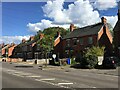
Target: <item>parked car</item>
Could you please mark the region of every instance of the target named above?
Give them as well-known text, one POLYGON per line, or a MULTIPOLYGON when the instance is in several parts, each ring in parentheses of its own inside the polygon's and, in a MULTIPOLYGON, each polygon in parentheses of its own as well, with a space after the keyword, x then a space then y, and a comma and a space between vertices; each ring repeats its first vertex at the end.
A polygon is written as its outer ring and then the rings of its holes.
POLYGON ((5 60, 3 57, 2 62, 6 62, 6 58, 5 60))
POLYGON ((103 68, 112 69, 116 69, 116 67, 117 57, 111 56, 110 57, 106 57, 103 61, 102 66, 103 64, 103 68))

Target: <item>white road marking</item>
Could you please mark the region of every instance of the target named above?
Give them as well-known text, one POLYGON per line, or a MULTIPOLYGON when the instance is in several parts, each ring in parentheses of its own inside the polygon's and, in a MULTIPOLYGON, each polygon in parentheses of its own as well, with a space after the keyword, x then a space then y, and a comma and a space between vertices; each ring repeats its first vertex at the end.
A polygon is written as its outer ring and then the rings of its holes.
POLYGON ((39 79, 34 79, 37 81, 42 81, 39 79))
POLYGON ((103 75, 106 76, 115 77, 119 77, 118 76, 106 74, 103 75))
POLYGON ((42 77, 40 76, 25 76, 28 77, 42 77))
POLYGON ((5 71, 12 72, 16 70, 14 70, 7 70, 5 71))
POLYGON ((24 76, 16 74, 11 74, 13 75, 21 77, 25 77, 24 76))
POLYGON ((94 88, 98 88, 96 87, 91 87, 94 88))
POLYGON ((50 84, 56 86, 58 86, 64 88, 68 88, 70 87, 60 85, 50 82, 39 79, 34 79, 37 81, 38 81, 50 84))
POLYGON ((58 83, 58 85, 63 85, 64 84, 65 85, 74 84, 72 83, 58 83))
POLYGON ((55 78, 45 78, 43 79, 39 79, 42 80, 55 80, 55 78))
POLYGON ((31 73, 20 73, 18 74, 26 76, 31 75, 31 73))

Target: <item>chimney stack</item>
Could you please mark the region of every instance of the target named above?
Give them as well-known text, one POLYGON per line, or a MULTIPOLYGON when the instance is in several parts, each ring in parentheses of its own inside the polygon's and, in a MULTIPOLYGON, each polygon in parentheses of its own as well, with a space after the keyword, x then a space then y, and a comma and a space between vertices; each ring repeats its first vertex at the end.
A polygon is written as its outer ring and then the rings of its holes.
POLYGON ((25 43, 27 41, 24 39, 22 39, 22 43, 25 43))
POLYGON ((40 33, 40 38, 41 40, 44 36, 44 34, 40 33))
POLYGON ((71 33, 74 29, 74 24, 70 24, 70 31, 71 33))
POLYGON ((14 41, 12 44, 11 42, 11 46, 14 46, 15 45, 14 41))
POLYGON ((60 32, 57 32, 57 37, 60 37, 60 32))
POLYGON ((31 41, 34 40, 34 36, 31 36, 30 39, 31 41))
POLYGON ((102 16, 101 21, 103 24, 107 24, 107 19, 103 17, 102 16))

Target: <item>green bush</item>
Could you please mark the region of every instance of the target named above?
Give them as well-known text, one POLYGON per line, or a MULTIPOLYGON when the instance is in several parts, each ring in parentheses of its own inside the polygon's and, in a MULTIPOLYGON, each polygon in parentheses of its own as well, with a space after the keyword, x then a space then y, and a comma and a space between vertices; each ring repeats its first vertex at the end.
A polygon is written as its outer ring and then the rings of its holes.
POLYGON ((80 63, 82 67, 87 68, 95 68, 96 64, 97 66, 98 61, 97 57, 98 59, 98 56, 103 56, 104 54, 104 47, 98 47, 92 46, 94 47, 89 48, 88 47, 84 53, 84 57, 83 61, 82 59, 80 63))
POLYGON ((72 65, 76 64, 76 60, 75 62, 74 57, 72 57, 71 60, 71 65, 72 65))

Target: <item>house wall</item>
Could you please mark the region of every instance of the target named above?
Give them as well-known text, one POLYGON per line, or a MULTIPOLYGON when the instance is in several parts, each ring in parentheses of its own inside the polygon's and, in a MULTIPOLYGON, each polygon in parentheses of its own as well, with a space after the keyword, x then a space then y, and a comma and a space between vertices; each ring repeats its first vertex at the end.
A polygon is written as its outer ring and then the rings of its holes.
POLYGON ((9 57, 13 55, 13 51, 16 46, 16 45, 9 47, 8 50, 8 55, 9 57))
POLYGON ((114 31, 114 43, 116 47, 120 46, 120 39, 119 41, 120 37, 120 30, 116 31, 114 31))
POLYGON ((101 46, 105 46, 107 50, 109 53, 110 54, 112 54, 112 49, 113 51, 112 46, 112 36, 107 26, 103 27, 102 27, 99 32, 98 34, 90 35, 79 37, 74 38, 64 39, 59 43, 61 44, 59 44, 54 48, 56 52, 59 52, 61 57, 63 58, 66 57, 70 57, 75 56, 79 53, 80 53, 84 52, 82 51, 85 50, 86 47, 97 46, 97 45, 101 46), (92 41, 93 41, 90 45, 88 42, 88 38, 91 37, 92 37, 92 41), (83 40, 83 44, 80 44, 80 38, 84 39, 83 40), (74 40, 76 40, 74 39, 79 40, 76 44, 75 46, 74 44, 74 40), (69 41, 69 45, 67 44, 69 41))
POLYGON ((105 50, 106 54, 105 56, 113 55, 112 54, 113 50, 112 45, 112 40, 113 38, 107 26, 106 25, 102 27, 98 34, 98 42, 99 46, 105 46, 105 47, 106 52, 105 50))
POLYGON ((68 53, 70 53, 71 51, 71 53, 70 57, 75 56, 79 53, 83 53, 82 52, 86 47, 90 47, 94 45, 94 46, 97 45, 97 35, 87 35, 89 36, 77 37, 76 40, 80 40, 81 37, 83 40, 83 44, 80 44, 80 41, 76 43, 78 44, 74 45, 74 39, 76 38, 70 38, 69 41, 70 39, 70 47, 67 47, 67 41, 68 39, 64 39, 62 42, 62 45, 57 47, 59 48, 58 49, 62 50, 61 51, 61 55, 62 53, 63 57, 69 57, 68 53), (90 44, 88 42, 88 38, 91 37, 92 37, 93 42, 90 44))
POLYGON ((120 30, 116 31, 114 31, 114 39, 115 51, 115 55, 120 58, 120 48, 119 50, 120 44, 120 39, 119 41, 120 37, 120 30))
POLYGON ((55 53, 59 55, 59 58, 62 58, 63 56, 63 49, 64 41, 59 38, 59 44, 57 40, 57 45, 55 42, 54 44, 54 52, 52 53, 55 53))
POLYGON ((6 52, 5 53, 5 49, 2 49, 2 53, 1 51, 2 55, 3 56, 4 56, 6 52))

